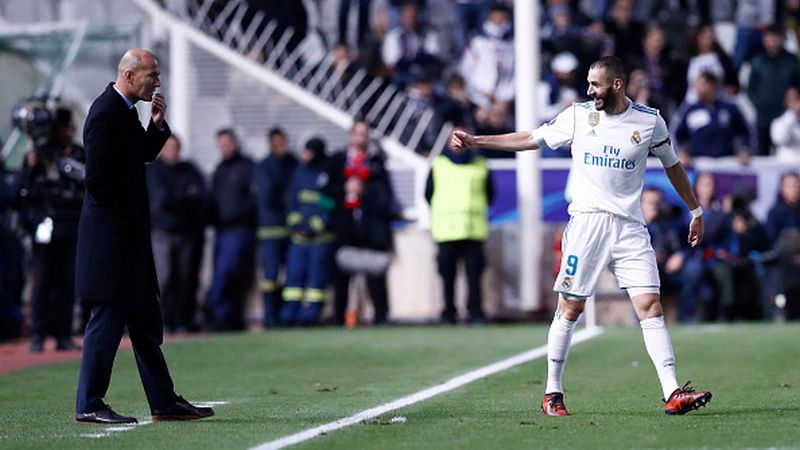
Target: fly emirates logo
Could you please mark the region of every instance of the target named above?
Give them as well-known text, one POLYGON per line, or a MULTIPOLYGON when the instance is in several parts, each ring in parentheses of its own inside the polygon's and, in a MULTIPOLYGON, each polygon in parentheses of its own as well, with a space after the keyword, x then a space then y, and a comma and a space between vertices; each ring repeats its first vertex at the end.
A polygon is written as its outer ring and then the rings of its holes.
POLYGON ((602 154, 598 155, 594 155, 589 152, 584 152, 583 161, 585 165, 604 167, 614 169, 631 171, 635 169, 637 163, 633 160, 618 157, 620 154, 620 149, 609 145, 604 145, 602 154))

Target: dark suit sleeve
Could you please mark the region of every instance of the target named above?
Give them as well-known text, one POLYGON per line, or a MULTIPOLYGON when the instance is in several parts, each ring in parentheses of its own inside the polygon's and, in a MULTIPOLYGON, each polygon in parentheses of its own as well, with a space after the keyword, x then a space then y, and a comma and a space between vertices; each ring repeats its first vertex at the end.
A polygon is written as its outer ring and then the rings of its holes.
POLYGON ((87 192, 102 208, 110 212, 119 223, 125 223, 124 216, 117 190, 118 174, 115 168, 120 164, 117 160, 117 154, 113 151, 120 143, 116 142, 119 135, 118 131, 124 127, 122 117, 116 117, 109 113, 99 113, 87 126, 85 141, 86 148, 90 149, 86 156, 86 177, 84 181, 87 192))
POLYGON ((171 131, 166 121, 163 121, 163 129, 158 128, 151 119, 146 132, 146 142, 144 152, 145 152, 144 157, 146 162, 152 162, 157 157, 171 133, 171 131))

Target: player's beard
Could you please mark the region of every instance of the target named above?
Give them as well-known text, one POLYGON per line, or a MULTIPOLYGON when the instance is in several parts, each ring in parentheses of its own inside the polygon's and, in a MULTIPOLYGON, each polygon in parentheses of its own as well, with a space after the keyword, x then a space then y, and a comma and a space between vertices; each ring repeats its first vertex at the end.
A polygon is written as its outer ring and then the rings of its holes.
POLYGON ((600 97, 601 103, 598 107, 597 99, 599 98, 595 97, 595 108, 599 111, 608 111, 609 109, 613 109, 616 104, 616 97, 615 97, 612 89, 608 89, 604 95, 600 97))

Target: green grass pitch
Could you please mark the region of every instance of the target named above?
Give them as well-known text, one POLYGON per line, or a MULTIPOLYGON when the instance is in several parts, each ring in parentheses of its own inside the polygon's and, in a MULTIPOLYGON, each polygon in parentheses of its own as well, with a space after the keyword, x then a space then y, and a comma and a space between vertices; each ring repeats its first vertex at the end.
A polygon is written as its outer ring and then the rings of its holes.
MULTIPOLYGON (((727 448, 800 448, 800 324, 744 324, 670 327, 680 381, 691 379, 698 388, 712 390, 715 396, 709 406, 683 417, 664 416, 656 374, 645 352, 639 329, 610 327, 601 336, 573 347, 565 374, 565 400, 572 415, 564 418, 544 418, 539 411, 546 366, 544 357, 361 424, 335 431, 300 444, 295 448, 326 449, 727 448)), ((51 448, 244 449, 342 418, 436 385, 451 378, 545 343, 546 326, 486 326, 482 327, 412 327, 292 330, 212 336, 163 346, 179 393, 190 400, 227 402, 216 407, 217 415, 209 420, 181 423, 154 423, 119 432, 97 425, 78 425, 73 422, 77 361, 0 375, 0 448, 51 448)), ((147 420, 149 413, 130 350, 119 353, 107 401, 119 412, 147 420)))

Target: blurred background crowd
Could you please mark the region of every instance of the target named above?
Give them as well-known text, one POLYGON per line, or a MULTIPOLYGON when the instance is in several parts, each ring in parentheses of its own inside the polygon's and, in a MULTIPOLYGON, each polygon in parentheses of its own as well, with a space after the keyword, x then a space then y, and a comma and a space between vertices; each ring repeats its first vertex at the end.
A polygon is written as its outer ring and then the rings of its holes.
MULTIPOLYGON (((706 217, 706 236, 700 248, 689 248, 685 242, 687 216, 658 185, 647 186, 641 201, 661 272, 662 291, 672 319, 685 322, 800 319, 800 62, 797 58, 800 0, 576 0, 550 0, 541 3, 541 78, 535 97, 538 120, 544 124, 572 102, 586 100, 586 73, 590 62, 603 55, 618 54, 628 65, 628 97, 639 103, 659 109, 670 127, 674 146, 690 173, 706 217), (785 170, 772 176, 780 179, 774 198, 764 219, 750 209, 757 194, 752 183, 731 183, 730 177, 693 169, 696 158, 733 158, 745 174, 756 159, 778 161, 785 170)), ((215 141, 219 160, 210 173, 182 154, 181 136, 170 137, 158 160, 147 168, 155 257, 166 331, 229 331, 254 326, 272 327, 321 324, 354 325, 361 319, 354 311, 354 297, 368 297, 372 304, 371 323, 386 324, 392 320, 387 275, 393 252, 393 230, 403 219, 382 148, 374 137, 376 125, 359 114, 343 141, 320 135, 301 140, 276 124, 264 123, 259 159, 243 151, 236 123, 222 123, 206 137, 215 141), (248 298, 259 297, 260 317, 247 316, 248 298), (210 261, 205 284, 202 261, 210 261)), ((514 131, 514 54, 513 1, 484 0, 249 0, 250 12, 260 12, 293 33, 287 45, 292 48, 311 35, 332 59, 330 74, 340 65, 345 80, 361 68, 369 77, 405 93, 412 106, 409 125, 430 108, 435 131, 448 123, 482 135, 514 131)), ((72 110, 28 99, 11 111, 16 125, 31 137, 21 167, 0 167, 0 339, 30 338, 33 351, 42 351, 45 338, 54 337, 60 350, 75 349, 72 336, 80 333, 86 320, 74 301, 73 286, 76 227, 83 196, 82 167, 84 155, 72 110)), ((465 154, 431 152, 436 134, 425 133, 412 150, 431 159, 425 194, 431 209, 431 235, 438 251, 435 264, 443 283, 440 323, 491 321, 482 307, 481 275, 485 269, 489 206, 496 196, 488 161, 514 153, 477 151, 465 154), (467 311, 457 313, 454 288, 457 264, 463 264, 467 282, 467 311)), ((212 1, 206 11, 209 19, 239 20, 244 29, 255 16, 223 15, 227 1, 212 1)), ((569 158, 570 148, 542 150, 542 158, 569 158)), ((369 112, 376 99, 370 99, 357 113, 369 112)), ((269 58, 268 53, 249 53, 258 62, 269 58)), ((398 133, 414 134, 411 124, 398 133)))

